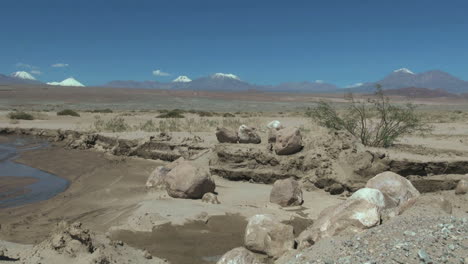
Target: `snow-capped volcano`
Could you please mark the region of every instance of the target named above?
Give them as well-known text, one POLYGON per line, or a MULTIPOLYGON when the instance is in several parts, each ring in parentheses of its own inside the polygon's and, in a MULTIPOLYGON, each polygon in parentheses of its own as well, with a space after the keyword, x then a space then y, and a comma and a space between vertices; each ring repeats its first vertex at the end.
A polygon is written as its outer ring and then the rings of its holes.
POLYGON ((18 71, 11 74, 12 77, 26 80, 36 80, 30 73, 23 71, 18 71))
POLYGON ((219 79, 226 79, 224 78, 239 80, 241 79, 237 76, 233 74, 227 73, 228 74, 224 73, 216 73, 212 75, 212 78, 219 79))
POLYGON ((49 85, 66 86, 73 86, 82 87, 86 86, 84 85, 72 77, 66 79, 61 82, 50 82, 46 83, 49 85))
POLYGON ((406 68, 403 68, 399 69, 393 71, 396 73, 405 73, 414 75, 415 73, 410 70, 406 68))
POLYGON ((188 77, 186 76, 180 76, 178 77, 171 82, 182 82, 184 83, 193 81, 188 77))

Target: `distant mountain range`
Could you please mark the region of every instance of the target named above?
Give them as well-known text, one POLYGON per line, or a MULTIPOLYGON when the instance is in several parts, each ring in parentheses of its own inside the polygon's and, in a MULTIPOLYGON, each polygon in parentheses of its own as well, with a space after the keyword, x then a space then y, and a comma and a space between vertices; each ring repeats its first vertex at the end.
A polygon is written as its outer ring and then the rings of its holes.
MULTIPOLYGON (((277 85, 258 85, 249 83, 242 80, 236 75, 228 73, 216 73, 210 76, 198 78, 193 80, 186 76, 180 76, 176 78, 171 82, 120 80, 111 81, 101 86, 107 87, 126 88, 157 89, 184 90, 227 91, 231 92, 240 91, 279 92, 310 93, 337 93, 346 91, 350 91, 356 93, 371 93, 375 91, 376 84, 381 84, 384 90, 390 90, 387 94, 414 96, 418 94, 423 97, 426 94, 431 97, 450 97, 455 94, 468 93, 468 82, 460 79, 448 73, 438 70, 434 70, 421 73, 415 73, 408 69, 404 68, 394 71, 379 81, 373 82, 367 82, 351 87, 341 88, 333 84, 327 83, 321 81, 311 82, 290 82, 277 85)), ((16 72, 9 76, 0 74, 0 84, 42 84, 31 75, 25 72, 16 72)), ((46 83, 50 85, 75 86, 83 86, 80 82, 72 78, 69 78, 61 82, 46 83)))
MULTIPOLYGON (((6 75, 0 74, 0 85, 11 84, 45 84, 35 79, 37 78, 34 77, 34 76, 27 72, 23 71, 17 71, 19 72, 15 72, 8 76, 6 75)), ((72 77, 71 77, 59 82, 50 82, 46 83, 47 85, 62 86, 79 86, 84 87, 84 85, 72 77)))
POLYGON ((0 75, 0 84, 40 84, 42 83, 34 79, 30 74, 26 73, 28 75, 26 75, 21 72, 16 72, 9 76, 1 74, 0 75))
POLYGON ((468 93, 468 82, 460 79, 440 70, 434 70, 416 74, 405 68, 393 72, 381 80, 376 82, 369 82, 350 89, 352 91, 358 93, 366 93, 374 91, 377 83, 381 85, 383 89, 397 89, 411 87, 416 87, 432 89, 442 89, 450 93, 454 93, 458 94, 463 93, 468 93))
POLYGON ((335 92, 342 91, 340 88, 332 84, 320 82, 300 82, 296 83, 292 82, 288 83, 284 83, 275 86, 250 84, 250 83, 243 81, 237 76, 232 74, 217 73, 210 76, 191 80, 186 76, 179 76, 170 83, 166 83, 154 81, 145 81, 141 82, 135 81, 112 81, 102 86, 110 87, 127 88, 163 89, 182 90, 187 90, 224 91, 232 92, 239 91, 251 91, 274 92, 304 92, 302 93, 335 92))
MULTIPOLYGON (((340 88, 333 84, 321 82, 294 82, 284 83, 277 85, 256 85, 245 82, 235 75, 218 73, 208 77, 204 77, 191 81, 185 76, 180 76, 170 83, 165 83, 153 81, 137 82, 139 81, 113 81, 103 85, 109 87, 132 88, 159 89, 187 90, 230 91, 243 91, 252 90, 268 92, 286 92, 309 93, 336 93, 346 91, 350 91, 356 93, 371 93, 375 91, 376 84, 381 84, 384 90, 395 90, 394 93, 399 91, 405 93, 417 92, 415 89, 421 89, 425 88, 431 97, 437 95, 443 96, 443 90, 448 94, 455 94, 468 93, 468 82, 460 79, 442 71, 436 70, 416 74, 406 68, 402 68, 394 71, 379 81, 373 82, 368 82, 348 88, 340 88), (409 90, 398 90, 404 88, 413 88, 409 90), (179 82, 180 78, 184 78, 184 82, 179 82), (430 90, 437 90, 435 92, 430 90)), ((421 94, 426 90, 417 90, 421 94)))

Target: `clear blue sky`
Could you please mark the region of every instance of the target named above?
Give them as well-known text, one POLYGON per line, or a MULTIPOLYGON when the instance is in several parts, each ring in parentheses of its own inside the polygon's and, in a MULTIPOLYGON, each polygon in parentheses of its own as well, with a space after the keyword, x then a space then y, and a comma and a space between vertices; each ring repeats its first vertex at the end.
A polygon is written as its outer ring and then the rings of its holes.
POLYGON ((373 1, 341 0, 314 1, 194 0, 133 1, 75 0, 9 0, 0 4, 0 72, 6 74, 23 69, 40 71, 39 79, 45 81, 58 81, 71 76, 88 85, 99 85, 111 80, 151 80, 168 81, 180 75, 187 75, 192 79, 217 72, 232 73, 247 81, 260 84, 273 84, 289 81, 308 81, 321 80, 343 86, 358 82, 378 80, 394 69, 406 67, 417 73, 438 68, 468 81, 468 1, 397 0, 373 1), (155 76, 151 73, 156 69, 172 74, 169 76, 155 76), (68 64, 68 67, 51 67, 56 63, 68 64))

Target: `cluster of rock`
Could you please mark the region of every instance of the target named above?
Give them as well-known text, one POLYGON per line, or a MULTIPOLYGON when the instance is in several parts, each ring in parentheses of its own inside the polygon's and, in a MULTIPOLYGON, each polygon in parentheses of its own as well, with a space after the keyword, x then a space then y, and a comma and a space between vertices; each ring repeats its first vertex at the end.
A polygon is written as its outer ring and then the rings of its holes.
POLYGON ((319 216, 317 221, 310 227, 301 233, 298 238, 298 249, 309 247, 321 239, 341 234, 354 233, 362 231, 381 224, 382 220, 391 218, 400 214, 414 204, 417 198, 420 194, 408 180, 401 176, 392 172, 384 172, 374 177, 367 182, 366 187, 361 189, 356 192, 344 202, 336 206, 325 209, 319 216))
MULTIPOLYGON (((298 128, 284 128, 279 121, 276 120, 269 123, 267 126, 269 130, 268 137, 268 143, 272 144, 272 147, 277 155, 292 155, 302 150, 303 146, 302 137, 298 128)), ((245 125, 241 125, 237 132, 229 130, 225 128, 217 128, 216 135, 217 138, 220 143, 233 143, 256 144, 261 144, 261 137, 256 132, 255 128, 249 127, 245 125)))
POLYGON ((32 245, 20 246, 18 250, 12 243, 10 248, 0 249, 0 260, 15 261, 28 264, 45 263, 94 264, 117 263, 167 263, 167 261, 152 256, 150 253, 132 248, 119 241, 112 241, 104 235, 94 233, 84 227, 78 222, 71 224, 65 222, 61 222, 49 238, 36 245, 32 245))
MULTIPOLYGON (((368 179, 381 172, 390 170, 404 176, 411 176, 411 182, 422 192, 453 189, 459 181, 453 177, 439 178, 438 174, 464 174, 468 169, 468 161, 433 161, 391 160, 385 155, 368 151, 353 137, 345 132, 337 131, 326 133, 311 133, 302 143, 302 150, 294 155, 277 155, 286 151, 298 149, 298 144, 289 144, 299 137, 281 136, 281 144, 276 144, 277 132, 284 130, 280 122, 274 121, 267 125, 270 132, 269 143, 266 150, 264 144, 217 144, 214 148, 215 155, 210 159, 210 173, 232 180, 252 180, 256 182, 271 183, 277 180, 292 177, 306 181, 333 194, 339 194, 346 190, 352 192, 364 187, 368 179)), ((181 157, 188 159, 193 159, 209 151, 210 146, 196 138, 186 139, 182 141, 173 140, 169 134, 160 133, 147 140, 140 140, 120 139, 95 133, 87 133, 68 130, 38 129, 32 128, 0 128, 0 135, 27 135, 40 136, 50 140, 64 143, 68 148, 87 149, 94 149, 120 156, 134 156, 150 159, 157 159, 167 161, 174 161, 181 157)), ((239 142, 238 130, 227 138, 233 138, 233 142, 239 142)), ((258 141, 257 136, 253 136, 254 141, 258 141)), ((297 131, 287 134, 296 135, 297 131)))
MULTIPOLYGON (((218 263, 249 263, 244 261, 256 259, 255 253, 263 254, 275 260, 294 248, 301 250, 310 247, 322 239, 340 235, 359 233, 365 230, 379 225, 385 221, 401 214, 415 203, 420 194, 408 180, 401 176, 392 172, 385 172, 375 176, 368 181, 365 188, 360 189, 342 203, 323 210, 316 221, 295 239, 294 236, 293 227, 276 221, 272 215, 257 215, 249 219, 244 238, 244 245, 246 249, 235 249, 227 253, 218 263), (241 262, 227 262, 235 258, 241 262)), ((271 190, 270 202, 285 206, 293 206, 302 204, 302 193, 299 183, 293 179, 277 180, 271 190)))
POLYGON ((10 134, 23 135, 39 136, 54 142, 59 142, 64 143, 66 148, 83 150, 88 149, 94 149, 112 154, 118 156, 134 156, 149 159, 168 161, 174 161, 181 157, 187 159, 191 159, 204 153, 210 148, 197 136, 182 139, 180 142, 174 142, 169 134, 165 133, 160 133, 145 140, 138 140, 117 138, 109 136, 105 136, 98 133, 93 133, 81 132, 70 130, 63 130, 28 128, 0 128, 0 135, 12 135, 10 134))
POLYGON ((243 180, 266 183, 273 183, 279 179, 293 178, 308 181, 320 188, 328 188, 334 184, 339 186, 329 191, 338 194, 345 190, 354 191, 363 187, 368 179, 376 174, 389 169, 382 157, 368 152, 362 152, 354 138, 346 133, 334 132, 329 134, 309 135, 306 140, 303 139, 299 130, 295 128, 284 128, 280 126, 269 128, 271 132, 269 138, 270 143, 266 146, 235 144, 217 144, 214 148, 214 153, 210 160, 210 170, 212 174, 231 180, 243 180), (338 174, 343 173, 347 175, 338 174))
POLYGON ((210 174, 208 169, 197 165, 192 162, 180 158, 166 166, 157 167, 151 174, 146 183, 147 188, 165 189, 169 196, 176 198, 193 199, 199 199, 203 198, 206 201, 212 203, 219 203, 216 197, 213 193, 215 190, 215 183, 210 174))
POLYGON ((225 128, 217 128, 216 135, 217 138, 220 143, 232 143, 253 144, 259 144, 261 143, 261 139, 257 132, 256 132, 255 128, 250 127, 245 125, 241 125, 238 130, 239 131, 232 131, 225 128))

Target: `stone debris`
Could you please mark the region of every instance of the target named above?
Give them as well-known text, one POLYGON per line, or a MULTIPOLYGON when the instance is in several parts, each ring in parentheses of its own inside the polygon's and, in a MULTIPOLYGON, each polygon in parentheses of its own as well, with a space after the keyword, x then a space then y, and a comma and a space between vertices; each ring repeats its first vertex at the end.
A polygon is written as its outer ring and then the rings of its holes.
POLYGON ((220 204, 219 200, 218 199, 216 194, 212 193, 205 193, 202 198, 202 202, 213 204, 220 204))

